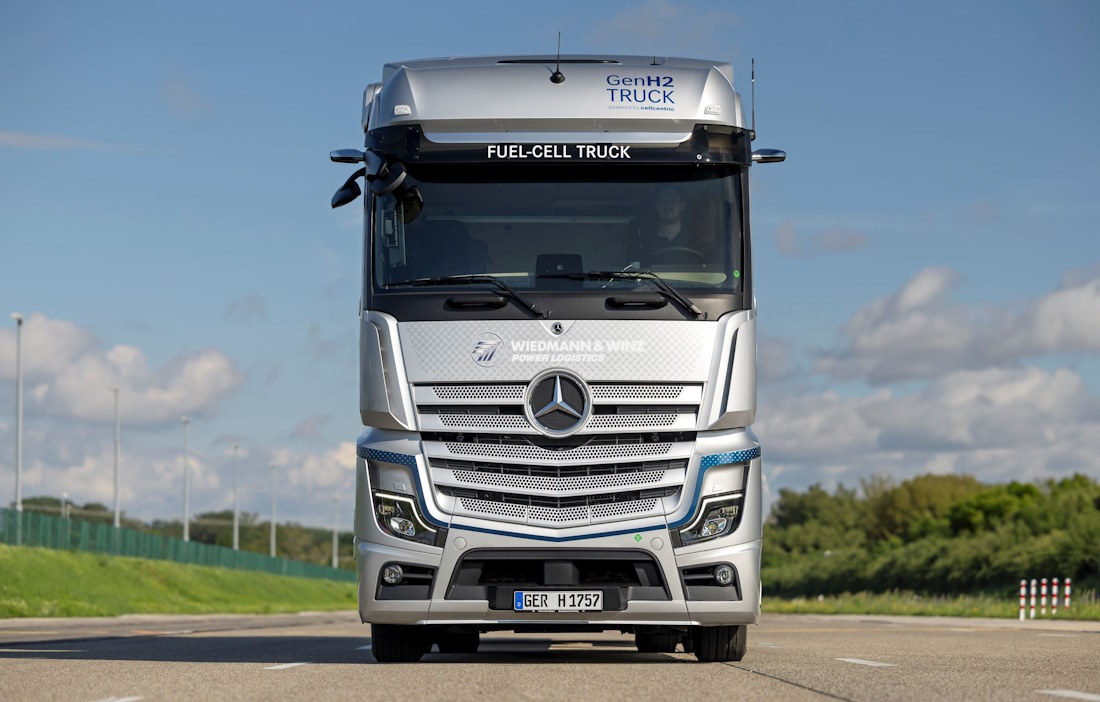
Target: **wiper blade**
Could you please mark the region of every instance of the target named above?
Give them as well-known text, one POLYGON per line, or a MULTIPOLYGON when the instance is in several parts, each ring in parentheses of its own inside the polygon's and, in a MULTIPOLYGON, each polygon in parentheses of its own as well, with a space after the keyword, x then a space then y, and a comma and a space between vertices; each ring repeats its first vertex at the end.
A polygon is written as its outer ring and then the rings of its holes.
POLYGON ((576 280, 596 280, 615 279, 646 280, 651 282, 664 294, 675 301, 698 318, 706 319, 706 314, 688 298, 674 288, 665 280, 651 271, 590 271, 582 273, 556 273, 542 274, 536 277, 543 278, 560 278, 576 280))
POLYGON ((544 309, 495 276, 484 274, 473 274, 469 275, 456 275, 421 278, 407 280, 388 283, 385 287, 402 286, 424 286, 458 284, 489 284, 494 286, 535 314, 543 318, 549 318, 549 310, 544 309))

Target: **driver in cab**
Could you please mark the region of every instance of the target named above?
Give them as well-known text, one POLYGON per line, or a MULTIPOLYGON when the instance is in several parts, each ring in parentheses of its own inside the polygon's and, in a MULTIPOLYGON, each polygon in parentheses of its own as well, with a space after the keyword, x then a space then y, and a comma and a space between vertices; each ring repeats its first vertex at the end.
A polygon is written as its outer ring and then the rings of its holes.
POLYGON ((663 186, 657 189, 653 202, 653 216, 640 218, 631 221, 629 231, 633 259, 644 265, 656 263, 681 263, 706 264, 714 233, 713 228, 705 226, 706 222, 694 222, 701 217, 686 217, 687 204, 677 189, 671 186, 663 186))

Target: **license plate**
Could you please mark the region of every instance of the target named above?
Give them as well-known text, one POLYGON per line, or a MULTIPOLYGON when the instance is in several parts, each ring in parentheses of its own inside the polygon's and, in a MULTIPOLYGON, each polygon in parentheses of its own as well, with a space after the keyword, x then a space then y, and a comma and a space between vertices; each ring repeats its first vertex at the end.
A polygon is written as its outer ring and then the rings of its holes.
POLYGON ((603 591, 517 591, 514 595, 514 611, 551 612, 567 612, 602 611, 603 601, 603 591))

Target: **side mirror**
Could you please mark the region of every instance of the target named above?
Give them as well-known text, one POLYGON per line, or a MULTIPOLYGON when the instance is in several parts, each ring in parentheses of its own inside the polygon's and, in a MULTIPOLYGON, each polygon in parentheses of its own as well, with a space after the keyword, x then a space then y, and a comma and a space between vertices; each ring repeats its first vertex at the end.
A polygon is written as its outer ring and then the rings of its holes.
POLYGON ((365 168, 360 168, 348 178, 348 179, 336 192, 333 196, 331 202, 331 207, 334 209, 350 203, 360 196, 362 192, 356 181, 360 177, 364 176, 366 172, 365 168))
POLYGON ((366 159, 364 152, 354 149, 338 149, 330 152, 330 161, 338 163, 357 163, 362 162, 366 159))
POLYGON ((787 156, 784 151, 776 149, 759 149, 752 152, 752 159, 753 163, 770 163, 783 162, 787 156))

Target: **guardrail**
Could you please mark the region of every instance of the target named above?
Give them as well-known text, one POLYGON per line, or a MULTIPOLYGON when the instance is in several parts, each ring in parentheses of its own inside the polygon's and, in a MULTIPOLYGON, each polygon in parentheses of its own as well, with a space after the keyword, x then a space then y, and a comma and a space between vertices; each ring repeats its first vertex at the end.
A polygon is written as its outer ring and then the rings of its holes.
POLYGON ((97 553, 264 572, 273 574, 353 582, 357 579, 354 572, 246 551, 236 551, 230 548, 155 534, 124 527, 114 528, 111 524, 59 517, 41 513, 0 508, 0 543, 97 553))

